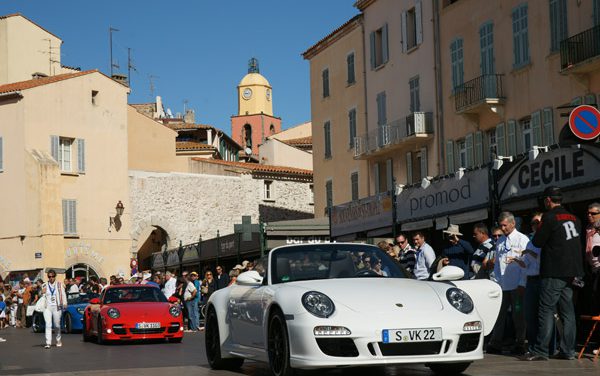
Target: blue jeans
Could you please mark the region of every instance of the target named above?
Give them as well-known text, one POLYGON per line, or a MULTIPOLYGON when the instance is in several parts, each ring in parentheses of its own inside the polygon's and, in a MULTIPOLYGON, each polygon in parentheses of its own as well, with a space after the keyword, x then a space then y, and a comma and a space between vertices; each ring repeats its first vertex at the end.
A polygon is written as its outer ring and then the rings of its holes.
POLYGON ((549 346, 554 330, 554 314, 557 310, 564 328, 563 333, 560 339, 560 350, 562 354, 569 356, 575 356, 576 327, 574 306, 572 301, 573 293, 570 278, 541 278, 540 291, 538 319, 539 320, 537 338, 532 352, 537 355, 549 357, 549 346))
MULTIPOLYGON (((530 277, 527 280, 524 303, 525 309, 526 331, 529 351, 533 353, 533 347, 537 339, 537 336, 539 324, 538 320, 539 302, 541 279, 538 277, 534 278, 530 277)), ((552 325, 552 336, 549 345, 549 354, 554 354, 556 347, 556 326, 552 325)))
POLYGON ((188 326, 190 330, 197 330, 199 327, 199 312, 198 303, 195 299, 191 299, 193 300, 185 301, 185 305, 188 313, 188 326))

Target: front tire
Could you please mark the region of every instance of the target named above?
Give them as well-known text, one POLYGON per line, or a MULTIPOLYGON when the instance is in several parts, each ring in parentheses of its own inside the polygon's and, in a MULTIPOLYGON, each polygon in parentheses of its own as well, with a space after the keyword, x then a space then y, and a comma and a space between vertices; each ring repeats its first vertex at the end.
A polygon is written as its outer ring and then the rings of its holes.
POLYGON ((103 332, 102 319, 100 318, 98 319, 97 330, 97 344, 101 345, 104 344, 105 344, 105 340, 103 338, 103 332))
POLYGON ((426 365, 437 375, 458 375, 462 373, 470 366, 471 362, 464 362, 460 363, 431 363, 426 365))
POLYGON ((43 317, 41 313, 37 312, 35 312, 32 319, 32 331, 35 333, 40 333, 44 331, 43 327, 45 326, 44 318, 43 317))
POLYGON ((64 319, 64 323, 65 333, 69 334, 72 333, 72 318, 70 314, 69 313, 65 313, 64 319))
POLYGON ((291 376, 294 374, 294 370, 290 365, 290 354, 289 339, 285 319, 281 311, 277 310, 272 315, 269 321, 268 334, 268 354, 270 370, 274 376, 291 376))
POLYGON ((208 311, 207 317, 205 319, 205 346, 207 359, 211 368, 217 370, 221 369, 230 370, 239 369, 242 365, 245 359, 241 358, 221 358, 220 336, 217 317, 215 310, 211 307, 208 311))
POLYGON ((82 333, 84 343, 85 342, 89 342, 92 340, 92 336, 90 334, 89 336, 87 321, 84 314, 83 328, 82 333))

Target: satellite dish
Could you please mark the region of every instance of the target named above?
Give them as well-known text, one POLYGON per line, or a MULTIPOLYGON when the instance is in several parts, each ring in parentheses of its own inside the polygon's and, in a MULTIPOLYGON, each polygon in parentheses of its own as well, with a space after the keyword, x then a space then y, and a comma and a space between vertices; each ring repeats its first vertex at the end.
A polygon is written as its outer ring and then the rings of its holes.
POLYGON ((252 149, 248 147, 247 146, 244 150, 244 151, 246 154, 247 155, 251 155, 252 153, 252 149))

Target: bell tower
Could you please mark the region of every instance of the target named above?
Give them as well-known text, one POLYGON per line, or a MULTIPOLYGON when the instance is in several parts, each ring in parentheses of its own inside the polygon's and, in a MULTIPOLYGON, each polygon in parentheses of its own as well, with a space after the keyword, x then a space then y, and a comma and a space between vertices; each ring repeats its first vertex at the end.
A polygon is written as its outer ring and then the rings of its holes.
POLYGON ((257 59, 253 57, 248 62, 248 72, 242 79, 237 87, 238 105, 238 112, 237 116, 232 116, 231 120, 232 132, 232 138, 242 146, 247 156, 258 154, 258 145, 262 143, 266 137, 281 131, 281 119, 273 116, 273 108, 272 104, 273 98, 272 88, 266 78, 260 74, 259 63, 257 59))

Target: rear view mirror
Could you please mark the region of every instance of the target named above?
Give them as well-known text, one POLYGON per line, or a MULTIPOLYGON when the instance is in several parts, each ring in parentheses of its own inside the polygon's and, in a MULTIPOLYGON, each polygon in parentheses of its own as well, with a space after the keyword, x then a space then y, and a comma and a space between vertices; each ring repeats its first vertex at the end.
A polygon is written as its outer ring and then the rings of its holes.
POLYGON ((246 285, 258 285, 262 284, 263 279, 258 272, 254 270, 251 270, 246 272, 242 273, 237 277, 236 282, 237 284, 246 285))
POLYGON ((442 268, 440 272, 434 274, 432 278, 435 281, 446 281, 461 280, 464 276, 464 270, 458 267, 449 265, 442 268))

